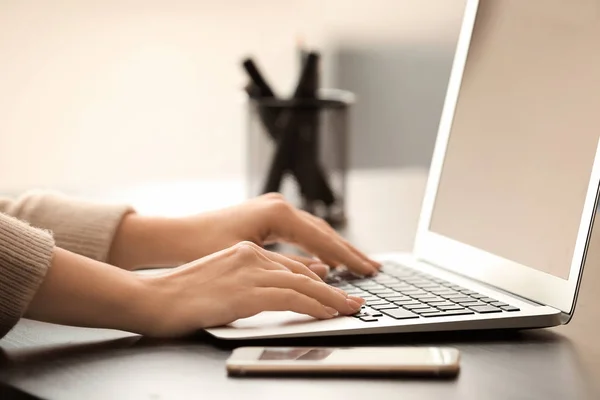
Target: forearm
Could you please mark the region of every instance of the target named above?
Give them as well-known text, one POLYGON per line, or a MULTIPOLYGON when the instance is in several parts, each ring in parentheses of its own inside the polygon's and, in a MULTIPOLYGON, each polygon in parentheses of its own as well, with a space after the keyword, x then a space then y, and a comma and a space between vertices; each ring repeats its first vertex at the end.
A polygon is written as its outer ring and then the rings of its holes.
POLYGON ((124 330, 143 334, 148 331, 152 324, 150 305, 151 291, 147 289, 143 279, 133 273, 75 254, 59 248, 55 248, 51 266, 48 270, 45 278, 28 307, 25 317, 43 321, 67 325, 124 330))
POLYGON ((104 204, 92 202, 51 192, 41 191, 32 191, 24 194, 15 200, 0 198, 0 211, 39 228, 51 231, 57 246, 93 259, 106 262, 111 244, 122 220, 125 216, 131 214, 134 210, 126 205, 104 204))
POLYGON ((212 252, 208 250, 203 252, 203 243, 191 241, 193 229, 200 229, 198 222, 193 226, 185 218, 166 218, 141 216, 132 214, 124 218, 116 234, 109 254, 108 263, 130 271, 142 267, 146 268, 172 266, 186 263, 212 252))

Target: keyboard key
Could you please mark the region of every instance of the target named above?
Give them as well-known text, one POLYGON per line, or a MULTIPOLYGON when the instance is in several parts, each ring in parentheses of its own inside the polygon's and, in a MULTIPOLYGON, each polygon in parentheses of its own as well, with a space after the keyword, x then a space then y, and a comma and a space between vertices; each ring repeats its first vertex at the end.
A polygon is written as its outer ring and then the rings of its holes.
POLYGON ((390 289, 398 292, 402 292, 406 290, 415 290, 419 289, 413 286, 399 285, 391 285, 387 287, 391 288, 390 289))
POLYGON ((372 289, 383 288, 386 286, 381 285, 371 281, 368 281, 364 282, 355 282, 354 285, 355 286, 365 290, 372 289))
POLYGON ((462 307, 458 305, 443 305, 441 306, 437 306, 438 309, 446 311, 455 310, 464 310, 464 307, 462 307))
POLYGON ((412 289, 410 290, 402 290, 398 292, 402 292, 401 293, 406 295, 421 294, 427 294, 429 293, 425 291, 420 289, 412 289))
POLYGON ((390 290, 390 289, 383 287, 365 287, 364 290, 370 293, 375 294, 378 292, 384 292, 390 290))
POLYGON ((421 288, 422 285, 426 285, 424 286, 431 285, 435 285, 435 283, 427 281, 422 282, 416 281, 411 281, 407 283, 409 283, 413 286, 417 288, 421 288))
POLYGON ((387 273, 383 272, 381 272, 372 278, 371 279, 373 280, 389 278, 390 277, 387 273))
POLYGON ((430 298, 433 296, 429 293, 423 293, 421 294, 413 294, 409 296, 416 299, 428 298, 430 298))
POLYGON ((501 309, 488 305, 484 305, 486 306, 472 306, 468 308, 479 313, 492 313, 501 312, 501 309))
POLYGON ((449 292, 447 293, 438 293, 437 295, 439 296, 447 299, 464 297, 465 296, 461 293, 457 292, 449 292))
POLYGON ((379 297, 371 295, 367 296, 362 296, 363 300, 367 301, 365 302, 373 301, 377 301, 382 300, 379 297))
POLYGON ((498 301, 490 303, 490 305, 498 307, 508 306, 509 304, 498 301))
POLYGON ((416 277, 411 277, 403 279, 404 282, 407 282, 411 284, 422 283, 429 283, 430 281, 419 276, 414 276, 416 277))
POLYGON ((419 301, 426 303, 444 302, 446 302, 446 300, 441 297, 435 296, 430 296, 432 297, 418 299, 420 300, 419 301))
POLYGON ((435 317, 454 316, 467 315, 474 314, 472 311, 464 309, 464 310, 441 311, 440 312, 432 313, 421 314, 421 316, 426 317, 435 317))
POLYGON ((487 296, 477 293, 473 293, 475 294, 471 294, 470 297, 472 297, 476 299, 486 298, 487 296))
POLYGON ((462 295, 461 293, 454 291, 452 291, 448 289, 443 289, 445 290, 430 290, 428 291, 438 296, 443 296, 441 297, 456 295, 462 295))
POLYGON ((400 308, 397 309, 383 310, 381 312, 386 315, 395 319, 405 319, 418 318, 418 315, 407 310, 400 308))
POLYGON ((370 315, 362 311, 358 313, 357 313, 351 316, 358 318, 364 317, 370 315))
POLYGON ((445 287, 440 285, 441 286, 439 286, 435 288, 431 288, 427 290, 431 292, 433 293, 436 292, 448 292, 451 290, 445 287))
POLYGON ((394 304, 391 304, 387 303, 389 304, 375 305, 371 306, 372 309, 379 310, 390 309, 399 308, 399 306, 394 304))
POLYGON ((480 298, 479 300, 484 302, 487 303, 497 302, 497 300, 489 297, 482 297, 484 298, 480 298))
POLYGON ((442 311, 436 310, 438 311, 419 314, 422 317, 434 317, 443 316, 446 314, 442 311))
POLYGON ((472 302, 476 300, 467 296, 463 296, 461 297, 454 297, 450 298, 451 300, 452 301, 456 303, 467 302, 472 302))
MULTIPOLYGON (((449 301, 443 300, 445 301, 433 302, 427 302, 428 305, 436 307, 445 306, 452 306, 456 304, 454 303, 449 301)), ((484 303, 483 303, 481 304, 486 304, 484 303)))
POLYGON ((420 303, 418 304, 412 304, 402 305, 403 308, 407 309, 412 310, 412 309, 425 308, 429 307, 429 305, 420 303))
POLYGON ((511 312, 514 311, 519 311, 521 310, 517 307, 509 305, 505 305, 507 306, 502 306, 500 307, 502 310, 511 312))
POLYGON ((443 301, 444 299, 433 295, 431 294, 426 295, 428 296, 418 297, 418 300, 422 302, 437 301, 443 301))
POLYGON ((433 312, 437 312, 439 311, 435 308, 431 307, 426 307, 428 308, 422 308, 410 310, 413 312, 419 314, 429 313, 433 312))
POLYGON ((349 291, 344 291, 348 294, 354 296, 360 297, 362 298, 372 296, 372 295, 367 292, 361 291, 357 291, 351 290, 349 291))
POLYGON ((460 290, 460 292, 466 295, 471 295, 478 294, 477 292, 467 289, 464 289, 460 290))
POLYGON ((436 283, 432 282, 427 282, 429 283, 417 284, 412 285, 414 286, 423 289, 427 290, 431 289, 435 289, 440 288, 440 285, 436 283))
POLYGON ((383 315, 382 313, 378 312, 373 312, 368 315, 371 315, 373 317, 382 317, 383 315))
POLYGON ((349 284, 350 283, 345 282, 341 281, 343 282, 335 282, 330 285, 339 288, 343 290, 349 290, 354 288, 355 287, 349 284))
MULTIPOLYGON (((341 289, 347 292, 351 291, 354 292, 367 292, 362 289, 354 286, 350 286, 347 288, 346 288, 341 289)), ((336 285, 331 285, 334 286, 336 285)))
POLYGON ((379 296, 389 301, 393 301, 391 302, 397 301, 410 300, 412 299, 408 296, 401 295, 397 293, 393 294, 395 295, 385 295, 379 296))
POLYGON ((472 301, 464 302, 457 302, 462 306, 466 307, 477 306, 484 306, 488 304, 480 301, 476 301, 470 300, 472 301))
POLYGON ((418 293, 416 294, 405 294, 408 296, 414 299, 419 300, 420 298, 429 296, 429 294, 424 294, 418 293))
POLYGON ((391 289, 387 288, 381 288, 379 289, 367 289, 367 291, 373 294, 378 294, 393 293, 395 292, 391 289))
POLYGON ((368 306, 383 305, 390 304, 390 303, 386 301, 381 299, 376 299, 378 300, 367 301, 366 303, 368 306))
POLYGON ((421 304, 418 300, 410 299, 408 300, 394 301, 394 304, 402 306, 407 305, 412 305, 421 304))
POLYGON ((371 316, 363 316, 365 317, 361 317, 360 320, 366 322, 375 322, 379 319, 371 316))
POLYGON ((395 277, 390 276, 383 273, 379 273, 379 274, 372 278, 371 277, 372 281, 382 284, 392 283, 396 283, 399 282, 399 279, 395 277))
POLYGON ((441 291, 447 291, 448 289, 438 284, 434 283, 431 284, 433 285, 424 287, 422 288, 430 292, 441 291))

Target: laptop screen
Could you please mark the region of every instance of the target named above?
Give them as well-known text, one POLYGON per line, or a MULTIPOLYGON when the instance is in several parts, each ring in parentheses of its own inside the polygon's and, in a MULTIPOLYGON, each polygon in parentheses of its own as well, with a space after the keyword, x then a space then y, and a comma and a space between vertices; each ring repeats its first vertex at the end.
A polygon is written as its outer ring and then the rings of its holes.
POLYGON ((600 134, 600 0, 544 0, 510 1, 481 1, 467 59, 430 224, 431 231, 518 263, 563 279, 568 279, 586 194, 600 134))

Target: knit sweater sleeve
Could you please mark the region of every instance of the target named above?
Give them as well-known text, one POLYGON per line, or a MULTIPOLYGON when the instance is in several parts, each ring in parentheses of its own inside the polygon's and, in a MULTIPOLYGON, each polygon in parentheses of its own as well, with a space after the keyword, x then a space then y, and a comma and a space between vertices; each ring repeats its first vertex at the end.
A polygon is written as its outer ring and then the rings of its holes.
POLYGON ((102 205, 70 198, 54 193, 33 192, 14 200, 0 198, 0 337, 4 336, 16 323, 23 314, 41 283, 51 263, 53 251, 55 246, 101 261, 106 261, 113 238, 124 215, 133 211, 130 207, 119 205, 102 205))

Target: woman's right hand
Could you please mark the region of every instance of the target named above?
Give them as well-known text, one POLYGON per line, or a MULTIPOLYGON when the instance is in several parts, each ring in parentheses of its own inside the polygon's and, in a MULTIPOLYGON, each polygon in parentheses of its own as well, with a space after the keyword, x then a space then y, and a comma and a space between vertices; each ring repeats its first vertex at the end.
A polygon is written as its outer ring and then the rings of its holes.
POLYGON ((145 324, 149 325, 144 333, 150 336, 167 337, 186 335, 203 328, 225 325, 238 319, 252 316, 264 311, 292 311, 308 315, 318 319, 328 319, 340 315, 349 315, 358 312, 364 300, 348 295, 340 289, 327 285, 313 272, 303 264, 264 249, 251 242, 244 242, 161 274, 147 276, 143 278, 150 287, 153 298, 147 305, 151 308, 147 314, 154 316, 145 324))

